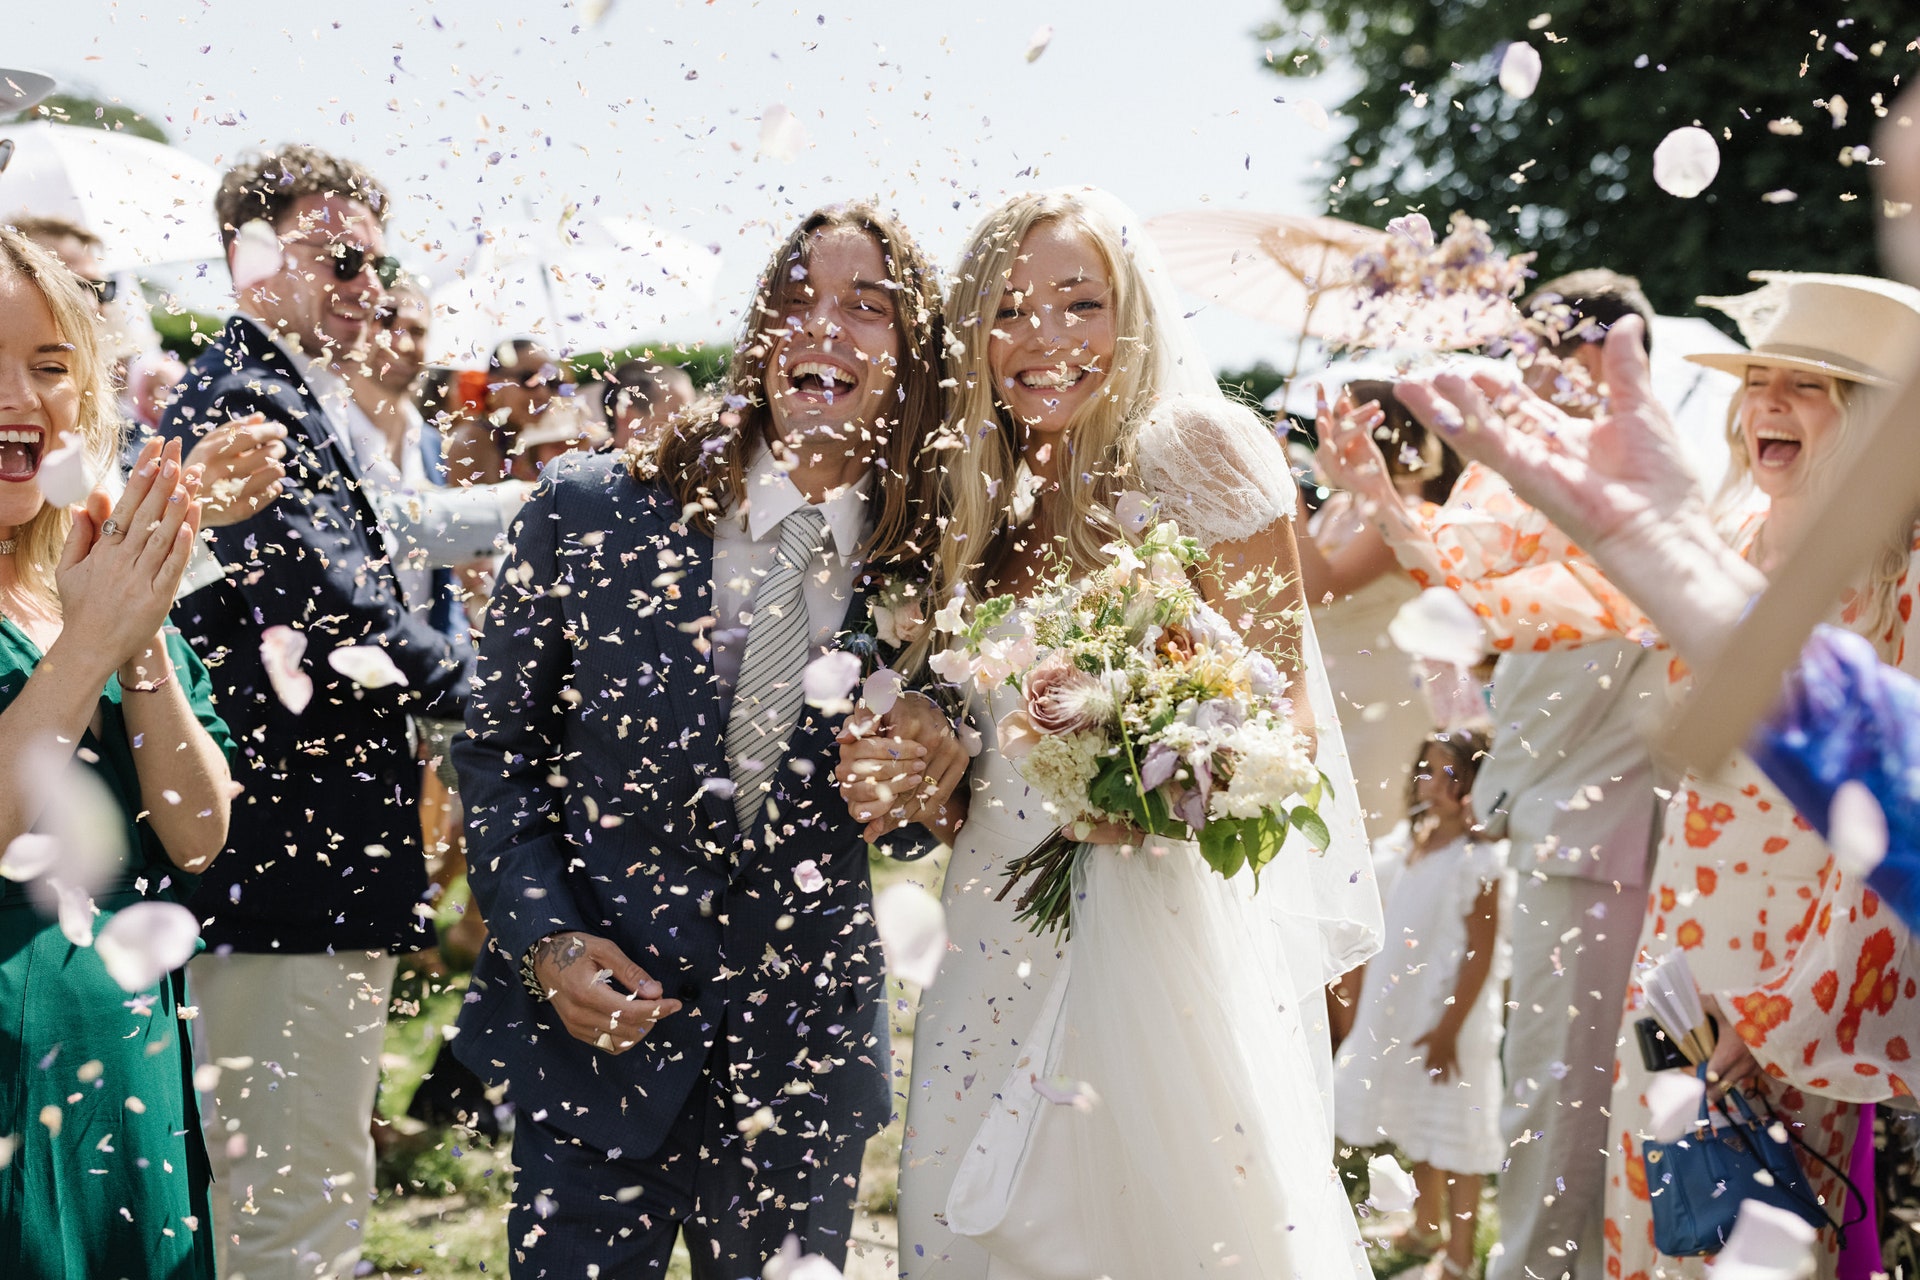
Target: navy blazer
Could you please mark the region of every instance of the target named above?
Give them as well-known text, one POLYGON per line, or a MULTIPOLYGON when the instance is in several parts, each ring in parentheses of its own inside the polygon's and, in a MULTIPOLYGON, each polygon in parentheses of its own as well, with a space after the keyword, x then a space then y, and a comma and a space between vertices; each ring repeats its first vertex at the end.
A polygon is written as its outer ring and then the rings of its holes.
MULTIPOLYGON (((830 1141, 866 1139, 890 1116, 883 959, 873 921, 867 847, 831 779, 838 718, 805 708, 771 793, 782 830, 744 858, 729 789, 707 784, 729 779, 719 688, 707 656, 712 616, 712 539, 688 531, 669 492, 633 478, 618 456, 575 454, 551 465, 520 515, 483 635, 466 736, 453 746, 468 823, 469 880, 490 928, 453 1044, 459 1058, 536 1118, 597 1148, 643 1159, 656 1150, 689 1097, 717 1041, 734 1076, 736 1120, 769 1107, 776 1123, 750 1149, 766 1167, 791 1166, 830 1141), (685 1006, 624 1055, 614 1056, 572 1038, 549 1005, 522 987, 520 959, 540 937, 569 929, 609 938, 685 1006), (795 866, 812 860, 826 883, 811 891, 796 884, 795 866)), ((869 587, 849 603, 849 621, 864 622, 869 587)))
POLYGON ((417 807, 421 770, 409 740, 408 714, 459 715, 466 695, 469 665, 462 647, 409 613, 387 558, 376 514, 345 443, 337 439, 321 405, 285 353, 252 320, 235 316, 216 343, 194 361, 161 430, 187 447, 210 427, 257 412, 287 426, 287 492, 259 515, 209 535, 227 578, 175 603, 172 620, 210 668, 217 706, 240 747, 234 776, 246 789, 233 805, 229 843, 192 900, 209 945, 247 952, 318 953, 333 950, 406 950, 432 945, 432 933, 419 908, 427 883, 417 807), (308 646, 301 665, 314 684, 311 702, 300 715, 287 710, 271 687, 261 653, 262 633, 279 624, 303 633, 308 646), (406 677, 406 685, 363 688, 330 668, 327 654, 345 645, 379 646, 406 677))

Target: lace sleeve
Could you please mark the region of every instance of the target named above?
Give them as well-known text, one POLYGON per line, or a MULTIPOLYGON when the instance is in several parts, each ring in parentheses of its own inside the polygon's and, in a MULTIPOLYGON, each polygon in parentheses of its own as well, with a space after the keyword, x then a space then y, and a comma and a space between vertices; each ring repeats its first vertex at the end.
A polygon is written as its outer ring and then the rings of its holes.
POLYGON ((1184 532, 1207 546, 1244 539, 1295 512, 1296 492, 1283 447, 1263 420, 1252 411, 1223 403, 1203 413, 1181 408, 1150 413, 1138 439, 1135 467, 1142 484, 1184 532))

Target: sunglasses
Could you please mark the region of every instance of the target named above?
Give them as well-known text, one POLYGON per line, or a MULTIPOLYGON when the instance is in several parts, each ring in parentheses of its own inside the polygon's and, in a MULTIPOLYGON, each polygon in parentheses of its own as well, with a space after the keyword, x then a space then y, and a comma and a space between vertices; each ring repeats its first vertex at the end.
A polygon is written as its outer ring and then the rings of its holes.
POLYGON ((297 241, 311 248, 319 249, 329 259, 336 279, 343 282, 354 280, 371 264, 375 275, 383 288, 391 288, 402 275, 402 266, 397 258, 386 255, 375 257, 364 246, 338 241, 323 242, 297 241))
POLYGON ((102 279, 80 277, 81 282, 93 293, 99 305, 104 306, 113 302, 118 295, 118 281, 112 278, 102 279))

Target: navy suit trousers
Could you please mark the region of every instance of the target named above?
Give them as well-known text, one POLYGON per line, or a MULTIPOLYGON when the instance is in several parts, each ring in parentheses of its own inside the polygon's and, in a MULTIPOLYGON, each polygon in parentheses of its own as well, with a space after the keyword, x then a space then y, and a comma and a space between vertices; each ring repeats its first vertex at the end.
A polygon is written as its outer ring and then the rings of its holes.
POLYGON ((844 1267, 865 1141, 852 1136, 813 1148, 810 1163, 770 1170, 754 1159, 736 1123, 722 1054, 716 1050, 660 1149, 643 1160, 590 1146, 519 1111, 512 1143, 518 1183, 507 1223, 513 1280, 572 1280, 596 1274, 601 1280, 660 1280, 666 1273, 676 1236, 684 1232, 695 1280, 759 1280, 764 1265, 792 1234, 806 1251, 844 1267))

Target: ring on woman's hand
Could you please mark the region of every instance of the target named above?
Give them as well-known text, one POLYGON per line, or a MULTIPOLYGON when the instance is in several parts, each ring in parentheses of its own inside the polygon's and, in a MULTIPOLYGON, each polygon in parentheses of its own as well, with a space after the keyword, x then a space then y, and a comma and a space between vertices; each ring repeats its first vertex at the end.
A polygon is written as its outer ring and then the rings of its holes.
POLYGON ((123 531, 117 519, 110 517, 101 524, 100 532, 102 536, 111 537, 118 535, 123 531))

